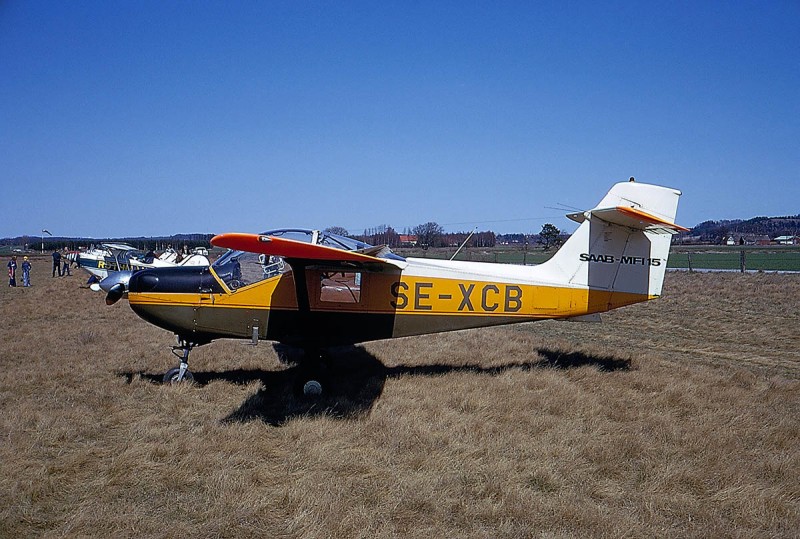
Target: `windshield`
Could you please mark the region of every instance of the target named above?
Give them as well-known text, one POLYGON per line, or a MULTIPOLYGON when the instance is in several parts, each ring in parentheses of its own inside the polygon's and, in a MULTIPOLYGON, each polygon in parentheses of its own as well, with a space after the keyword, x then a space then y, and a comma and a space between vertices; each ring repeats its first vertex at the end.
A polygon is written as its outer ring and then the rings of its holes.
POLYGON ((308 243, 313 243, 339 249, 352 251, 371 247, 371 245, 352 238, 347 237, 322 231, 299 229, 282 229, 263 232, 262 235, 278 237, 308 243))
MULTIPOLYGON (((219 277, 233 290, 282 274, 290 269, 282 257, 234 250, 229 250, 218 259, 212 266, 219 277)), ((351 251, 367 249, 373 246, 358 240, 335 234, 313 230, 303 229, 280 229, 264 232, 261 235, 278 237, 306 243, 313 243, 343 250, 351 251)), ((391 253, 387 253, 386 257, 403 259, 391 253)))
POLYGON ((250 252, 229 250, 212 265, 216 273, 226 284, 230 289, 234 290, 281 274, 289 269, 282 257, 273 256, 250 252))

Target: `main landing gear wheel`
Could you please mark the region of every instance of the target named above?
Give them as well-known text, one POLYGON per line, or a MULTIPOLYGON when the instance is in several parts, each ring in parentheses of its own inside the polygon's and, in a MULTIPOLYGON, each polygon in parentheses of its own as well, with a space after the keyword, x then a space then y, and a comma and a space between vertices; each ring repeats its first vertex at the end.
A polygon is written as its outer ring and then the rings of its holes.
POLYGON ((326 361, 327 358, 324 352, 317 350, 306 350, 303 362, 300 366, 296 381, 296 386, 302 396, 309 398, 320 398, 323 393, 323 384, 326 379, 327 368, 326 361))
POLYGON ((165 383, 170 384, 182 382, 186 382, 190 383, 194 382, 194 377, 190 370, 185 370, 181 379, 180 376, 180 367, 176 367, 167 371, 164 375, 162 380, 164 384, 165 383))
POLYGON ((319 381, 315 380, 309 380, 304 384, 303 389, 303 395, 310 397, 316 397, 321 396, 322 392, 322 387, 319 381))

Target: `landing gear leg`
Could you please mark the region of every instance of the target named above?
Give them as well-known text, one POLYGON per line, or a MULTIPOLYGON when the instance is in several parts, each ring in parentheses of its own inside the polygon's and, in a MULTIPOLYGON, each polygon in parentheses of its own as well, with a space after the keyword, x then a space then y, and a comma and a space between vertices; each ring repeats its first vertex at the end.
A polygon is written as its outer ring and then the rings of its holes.
POLYGON ((305 357, 298 376, 298 386, 303 396, 314 398, 322 396, 324 373, 326 369, 325 360, 325 356, 321 350, 310 349, 305 351, 305 357))
POLYGON ((172 353, 180 358, 180 362, 179 367, 172 368, 163 376, 163 382, 166 383, 194 382, 193 374, 188 369, 188 358, 190 350, 196 345, 184 339, 180 339, 180 344, 172 347, 172 353))

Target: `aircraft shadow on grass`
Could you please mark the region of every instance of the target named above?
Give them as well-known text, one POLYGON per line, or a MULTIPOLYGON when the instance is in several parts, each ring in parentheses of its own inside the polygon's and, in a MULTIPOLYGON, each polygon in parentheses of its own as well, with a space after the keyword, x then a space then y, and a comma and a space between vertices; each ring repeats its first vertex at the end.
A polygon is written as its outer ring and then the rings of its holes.
MULTIPOLYGON (((543 348, 535 349, 540 357, 535 360, 492 367, 434 364, 430 365, 386 367, 374 356, 361 347, 355 346, 332 349, 324 368, 316 377, 324 389, 323 396, 309 397, 303 395, 301 385, 307 378, 303 374, 302 352, 275 344, 275 348, 282 361, 293 366, 281 371, 269 371, 258 369, 237 369, 219 372, 193 372, 195 384, 203 386, 217 380, 242 385, 260 380, 262 387, 242 403, 239 408, 223 419, 224 422, 243 422, 258 420, 273 426, 280 426, 293 418, 325 416, 343 419, 358 417, 369 412, 382 393, 386 379, 404 376, 438 376, 461 372, 495 376, 512 369, 528 370, 552 368, 565 370, 585 366, 593 366, 605 372, 631 370, 631 360, 573 352, 564 352, 543 348)), ((129 383, 137 376, 155 383, 162 383, 162 375, 137 372, 120 373, 129 383)))

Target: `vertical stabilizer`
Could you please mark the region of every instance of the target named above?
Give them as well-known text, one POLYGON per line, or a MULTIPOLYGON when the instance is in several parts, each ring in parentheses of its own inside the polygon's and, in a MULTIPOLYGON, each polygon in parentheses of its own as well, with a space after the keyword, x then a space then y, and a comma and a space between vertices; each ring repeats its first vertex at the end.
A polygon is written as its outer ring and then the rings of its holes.
POLYGON ((592 291, 608 293, 607 308, 659 296, 662 288, 672 234, 685 229, 674 223, 680 191, 664 187, 634 182, 617 183, 594 209, 567 216, 582 224, 550 261, 540 266, 550 280, 572 287, 587 287, 592 291), (616 293, 620 301, 613 300, 616 293))

